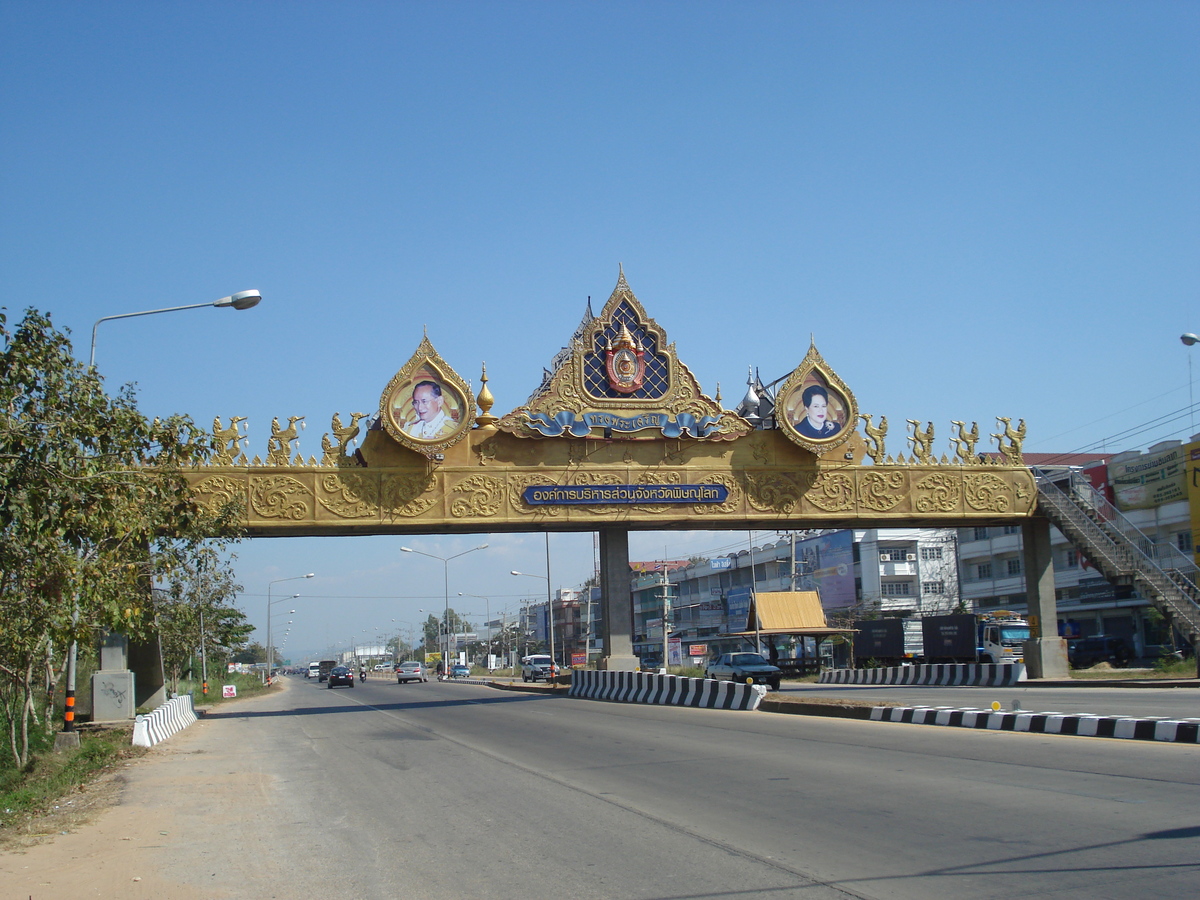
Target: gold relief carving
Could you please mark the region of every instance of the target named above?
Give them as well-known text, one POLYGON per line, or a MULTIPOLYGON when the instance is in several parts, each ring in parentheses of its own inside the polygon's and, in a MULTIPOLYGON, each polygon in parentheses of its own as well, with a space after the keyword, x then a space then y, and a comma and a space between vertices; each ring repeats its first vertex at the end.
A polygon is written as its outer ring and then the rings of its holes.
POLYGON ((916 495, 914 506, 918 512, 952 512, 958 509, 962 492, 961 482, 956 472, 933 472, 916 482, 915 487, 920 493, 916 495))
POLYGON ((877 466, 884 465, 886 456, 885 440, 888 429, 887 416, 882 416, 878 427, 872 426, 872 415, 861 415, 858 417, 864 421, 864 431, 866 435, 867 447, 866 453, 877 466))
POLYGON ((805 495, 805 499, 823 511, 829 512, 849 510, 853 508, 855 492, 852 476, 844 472, 824 472, 819 476, 805 495))
MULTIPOLYGON (((303 428, 304 416, 288 417, 288 427, 282 428, 277 417, 272 420, 272 433, 268 440, 266 465, 274 467, 287 467, 291 464, 289 460, 292 442, 298 442, 299 437, 297 423, 303 428)), ((298 465, 303 465, 303 459, 298 456, 298 465)))
MULTIPOLYGON (((508 491, 510 507, 515 511, 528 513, 532 509, 524 502, 524 489, 530 486, 549 486, 559 483, 553 478, 545 474, 513 475, 508 482, 508 491)), ((539 515, 556 516, 562 512, 562 507, 548 505, 536 508, 539 515)))
POLYGON ((893 509, 902 502, 907 495, 906 490, 907 474, 900 471, 878 471, 870 470, 863 473, 860 483, 860 501, 864 507, 876 511, 887 511, 893 509))
POLYGON ((956 456, 963 464, 972 465, 979 464, 979 459, 975 451, 975 447, 980 435, 977 422, 972 422, 972 429, 968 432, 965 428, 965 422, 952 419, 952 425, 957 426, 958 436, 950 438, 956 456))
POLYGON ((469 476, 456 484, 451 491, 458 496, 450 505, 450 512, 455 518, 476 517, 488 517, 496 515, 499 511, 503 501, 504 479, 481 474, 469 476))
POLYGON ((976 473, 964 473, 964 495, 967 503, 973 510, 988 512, 1007 512, 1012 504, 1009 495, 1010 485, 998 475, 990 472, 976 473))
POLYGON ((765 466, 769 465, 771 461, 771 453, 765 443, 756 434, 751 443, 751 452, 753 457, 760 465, 765 466))
POLYGON ((329 473, 321 476, 320 483, 323 493, 317 495, 317 499, 321 506, 342 518, 363 518, 376 516, 379 512, 379 489, 378 476, 348 472, 339 474, 329 473))
POLYGON ((313 512, 310 492, 299 479, 284 475, 268 475, 264 476, 252 476, 250 484, 250 503, 253 514, 261 518, 298 520, 311 517, 313 512))
POLYGON ((427 472, 400 475, 383 475, 379 489, 379 504, 385 520, 392 523, 398 517, 410 518, 419 515, 437 504, 440 495, 434 491, 436 484, 434 477, 427 472))
POLYGON ((244 480, 222 476, 209 476, 196 484, 191 488, 201 498, 201 502, 210 512, 217 513, 223 507, 230 503, 245 505, 247 496, 247 487, 244 480))
POLYGON ((700 479, 699 484, 719 484, 725 486, 728 492, 726 502, 719 504, 694 504, 692 508, 694 513, 698 515, 707 515, 731 513, 737 510, 741 504, 742 491, 735 478, 729 475, 712 474, 700 479))
POLYGON ((240 429, 240 424, 247 421, 246 417, 231 417, 229 428, 222 428, 221 419, 218 415, 213 422, 213 435, 216 451, 210 465, 217 466, 231 466, 235 464, 235 455, 238 459, 237 465, 246 465, 246 459, 244 453, 239 453, 239 443, 244 436, 240 429))
POLYGON ((928 421, 926 430, 922 431, 918 420, 907 419, 908 424, 913 425, 912 434, 908 437, 908 441, 913 447, 916 458, 920 464, 927 465, 937 464, 932 449, 932 445, 934 438, 934 424, 928 421))
POLYGON ((1003 424, 1004 428, 1001 433, 990 435, 997 440, 1000 455, 1008 466, 1020 467, 1024 465, 1022 451, 1023 441, 1026 435, 1026 426, 1023 419, 1019 420, 1018 427, 1014 430, 1011 426, 1011 418, 997 417, 997 422, 1003 424), (1007 438, 1008 444, 1004 443, 1007 438))
POLYGON ((495 433, 474 447, 474 450, 478 457, 479 465, 485 465, 495 460, 498 449, 498 443, 495 433))
POLYGON ((364 413, 351 413, 351 422, 349 426, 343 426, 340 417, 340 413, 333 413, 331 427, 336 445, 329 438, 328 434, 322 436, 323 457, 321 462, 322 466, 360 466, 356 458, 347 456, 346 451, 350 442, 354 440, 360 432, 359 421, 368 415, 364 413))
POLYGON ((754 509, 762 511, 772 510, 790 514, 814 482, 815 474, 809 471, 796 474, 776 473, 744 473, 746 499, 754 509))

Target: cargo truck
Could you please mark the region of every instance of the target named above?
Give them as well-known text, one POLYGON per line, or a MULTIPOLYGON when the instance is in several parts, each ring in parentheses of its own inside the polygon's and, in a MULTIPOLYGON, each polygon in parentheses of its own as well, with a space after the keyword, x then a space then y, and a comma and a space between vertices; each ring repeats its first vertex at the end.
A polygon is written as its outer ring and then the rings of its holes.
POLYGON ((892 618, 859 621, 855 623, 855 658, 860 662, 873 660, 882 665, 898 665, 909 663, 1018 663, 1023 661, 1023 645, 1031 636, 1029 622, 1022 617, 1007 610, 982 615, 960 614, 926 617, 920 620, 892 618), (913 642, 913 627, 919 620, 921 637, 919 649, 913 642))
POLYGON ((336 660, 323 660, 319 662, 318 678, 319 684, 327 681, 331 670, 339 664, 336 660))

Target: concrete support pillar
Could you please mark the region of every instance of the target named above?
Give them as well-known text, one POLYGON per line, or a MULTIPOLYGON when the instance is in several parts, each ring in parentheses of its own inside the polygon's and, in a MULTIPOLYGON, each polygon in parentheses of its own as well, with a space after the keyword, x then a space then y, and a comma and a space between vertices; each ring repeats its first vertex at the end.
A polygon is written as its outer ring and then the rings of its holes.
POLYGON ((1028 675, 1032 678, 1066 678, 1069 673, 1065 640, 1058 635, 1056 602, 1049 520, 1043 517, 1028 519, 1023 525, 1023 551, 1027 602, 1032 634, 1024 649, 1024 657, 1028 675))
POLYGON ((599 669, 631 671, 638 669, 639 661, 633 654, 632 645, 633 617, 632 613, 631 574, 629 563, 628 528, 610 527, 599 529, 600 561, 600 575, 604 656, 598 662, 599 669))

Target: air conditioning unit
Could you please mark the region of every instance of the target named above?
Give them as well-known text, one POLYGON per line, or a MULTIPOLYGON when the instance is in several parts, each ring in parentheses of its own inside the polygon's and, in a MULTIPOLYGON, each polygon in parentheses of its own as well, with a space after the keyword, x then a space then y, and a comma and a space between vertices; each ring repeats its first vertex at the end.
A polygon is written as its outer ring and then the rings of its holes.
POLYGON ((916 561, 917 557, 916 553, 906 553, 906 561, 916 561))
POLYGON ((879 556, 880 562, 890 562, 891 560, 890 554, 886 552, 881 552, 879 556))

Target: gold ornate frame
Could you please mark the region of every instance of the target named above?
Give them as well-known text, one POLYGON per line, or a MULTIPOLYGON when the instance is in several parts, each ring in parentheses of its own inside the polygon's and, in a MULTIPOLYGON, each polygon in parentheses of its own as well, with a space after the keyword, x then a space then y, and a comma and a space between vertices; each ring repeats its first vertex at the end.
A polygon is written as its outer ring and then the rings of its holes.
POLYGON ((824 454, 846 443, 855 432, 858 418, 857 402, 849 388, 824 360, 814 344, 810 344, 809 351, 801 363, 778 388, 775 414, 777 427, 794 443, 818 455, 824 454), (827 439, 805 435, 800 430, 804 407, 801 396, 811 385, 818 385, 826 390, 831 411, 837 405, 841 428, 827 439))
POLYGON ((388 383, 380 399, 380 419, 386 432, 401 445, 432 459, 463 439, 473 426, 475 399, 469 386, 437 352, 425 335, 415 353, 388 383), (455 423, 452 429, 443 436, 426 439, 409 434, 406 430, 411 415, 409 411, 414 388, 420 381, 436 381, 442 392, 443 408, 448 418, 455 423))

